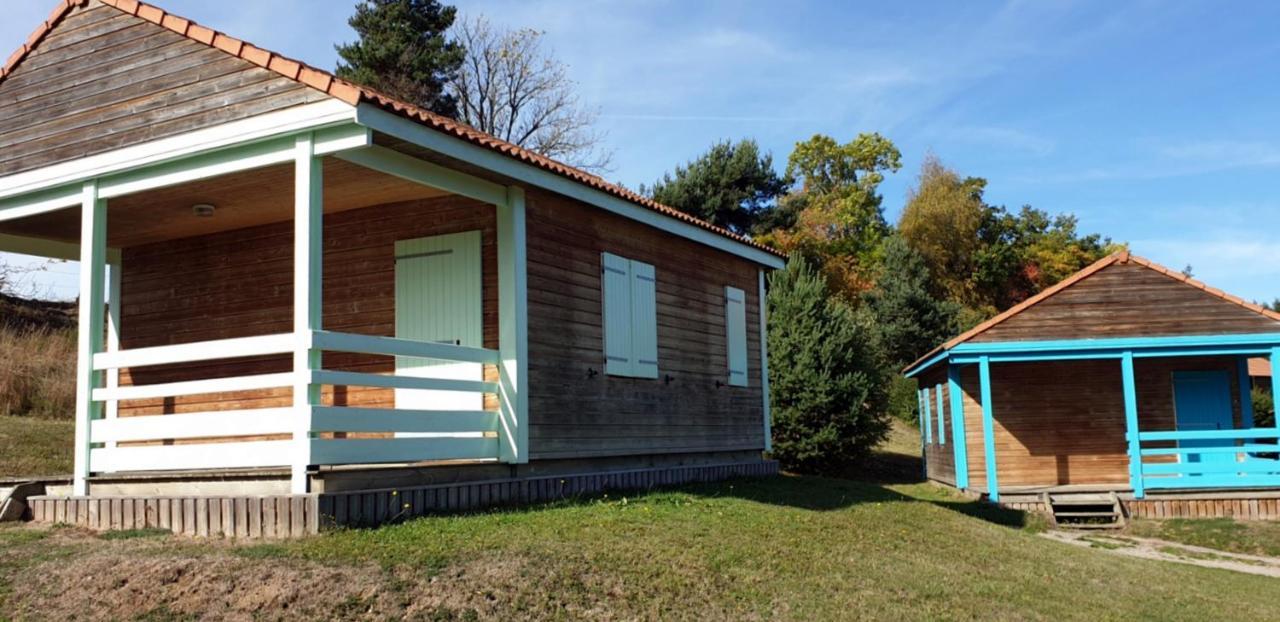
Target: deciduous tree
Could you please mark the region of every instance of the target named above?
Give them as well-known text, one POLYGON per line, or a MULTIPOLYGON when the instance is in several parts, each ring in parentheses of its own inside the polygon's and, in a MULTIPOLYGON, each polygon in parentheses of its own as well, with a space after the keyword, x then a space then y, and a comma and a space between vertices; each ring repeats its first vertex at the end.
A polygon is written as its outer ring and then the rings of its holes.
POLYGON ((543 32, 526 28, 511 30, 497 28, 482 15, 462 22, 457 31, 458 43, 466 49, 466 57, 450 86, 450 92, 457 101, 461 120, 482 131, 540 154, 586 170, 600 172, 608 169, 613 154, 603 148, 604 134, 596 130, 599 111, 582 103, 577 93, 577 85, 568 77, 568 67, 543 46, 543 32))
POLYGON ((972 280, 976 257, 980 248, 979 230, 983 222, 985 206, 981 198, 986 182, 978 178, 962 178, 931 154, 926 156, 916 186, 910 190, 898 226, 899 232, 923 259, 937 287, 933 293, 968 303, 973 303, 972 280))
POLYGON ((860 135, 848 143, 840 144, 830 137, 819 135, 798 144, 789 159, 787 173, 796 182, 796 190, 780 202, 778 221, 784 227, 766 234, 765 240, 786 251, 799 253, 819 265, 833 289, 851 302, 872 285, 882 240, 890 229, 883 216, 882 201, 878 188, 886 173, 900 169, 900 153, 891 141, 876 133, 860 135))

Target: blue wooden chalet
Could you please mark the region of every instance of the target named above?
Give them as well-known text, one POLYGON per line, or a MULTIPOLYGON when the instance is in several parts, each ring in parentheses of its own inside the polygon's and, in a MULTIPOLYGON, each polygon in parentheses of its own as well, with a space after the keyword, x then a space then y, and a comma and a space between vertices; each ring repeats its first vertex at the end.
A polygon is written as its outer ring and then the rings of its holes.
POLYGON ((1280 314, 1212 288, 1126 251, 1110 255, 1044 292, 940 346, 904 371, 919 382, 922 439, 929 478, 1000 501, 1067 491, 1107 492, 1145 509, 1143 499, 1180 499, 1183 503, 1152 506, 1182 512, 1187 503, 1218 499, 1213 515, 1280 513, 1271 491, 1280 492, 1280 435, 1272 415, 1253 412, 1249 361, 1269 360, 1272 368, 1280 367, 1280 314))

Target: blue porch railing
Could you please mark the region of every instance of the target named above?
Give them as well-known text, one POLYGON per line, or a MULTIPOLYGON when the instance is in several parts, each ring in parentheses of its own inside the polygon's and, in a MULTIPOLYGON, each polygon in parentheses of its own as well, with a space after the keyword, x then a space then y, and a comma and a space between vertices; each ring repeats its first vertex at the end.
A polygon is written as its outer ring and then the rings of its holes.
POLYGON ((1234 430, 1139 432, 1140 458, 1137 473, 1144 489, 1250 488, 1280 486, 1280 428, 1234 430), (1147 446, 1154 443, 1166 444, 1154 447, 1147 446), (1167 446, 1171 441, 1177 446, 1167 446))

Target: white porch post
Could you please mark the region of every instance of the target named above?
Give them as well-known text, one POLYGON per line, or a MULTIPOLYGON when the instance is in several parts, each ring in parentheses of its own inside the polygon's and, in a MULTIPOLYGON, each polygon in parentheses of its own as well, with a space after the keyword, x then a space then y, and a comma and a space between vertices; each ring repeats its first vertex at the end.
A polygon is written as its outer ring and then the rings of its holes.
POLYGON ((90 447, 90 422, 101 414, 100 404, 92 399, 99 375, 93 369, 93 356, 102 350, 104 330, 104 283, 106 244, 106 202, 99 197, 97 180, 84 183, 82 190, 79 290, 79 319, 77 349, 76 395, 76 417, 74 457, 73 495, 85 496, 89 493, 87 479, 92 469, 89 461, 90 447))
POLYGON ((295 339, 293 363, 294 380, 292 387, 294 418, 293 438, 294 448, 291 463, 291 493, 299 494, 309 493, 309 477, 307 471, 311 461, 311 434, 313 407, 320 402, 320 386, 312 383, 312 371, 320 367, 320 352, 312 347, 312 332, 322 328, 323 187, 322 162, 315 154, 314 135, 306 134, 296 139, 295 166, 294 331, 295 339))
MULTIPOLYGON (((108 287, 107 297, 108 303, 106 346, 106 351, 115 352, 120 350, 121 316, 122 260, 118 258, 113 261, 109 260, 108 287)), ((111 389, 119 388, 120 369, 114 367, 106 371, 106 388, 111 389)), ((119 401, 113 399, 105 402, 105 419, 114 419, 118 417, 119 407, 119 401)), ((116 441, 106 441, 104 446, 109 449, 116 447, 116 441)))
POLYGON ((528 343, 526 229, 525 196, 523 188, 508 187, 505 204, 496 205, 497 217, 499 295, 499 349, 501 360, 499 372, 499 391, 501 436, 499 446, 499 457, 502 462, 518 464, 528 463, 528 343))

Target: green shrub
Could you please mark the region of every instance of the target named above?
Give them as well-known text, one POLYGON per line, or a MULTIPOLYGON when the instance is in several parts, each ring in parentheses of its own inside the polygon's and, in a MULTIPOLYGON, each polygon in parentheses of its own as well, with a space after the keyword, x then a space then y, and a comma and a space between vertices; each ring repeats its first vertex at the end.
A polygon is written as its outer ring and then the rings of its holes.
POLYGON ((1275 413, 1274 396, 1269 392, 1264 389, 1255 386, 1252 391, 1252 397, 1254 416, 1254 425, 1261 428, 1274 427, 1275 421, 1275 413))
POLYGON ((893 417, 916 428, 919 428, 919 390, 917 381, 894 373, 890 379, 888 399, 888 414, 893 417))
POLYGON ((771 275, 768 298, 769 328, 768 341, 773 420, 773 453, 786 469, 798 472, 829 473, 839 472, 867 456, 885 437, 890 427, 887 416, 889 383, 869 319, 830 294, 824 279, 803 260, 793 257, 786 269, 771 275))

